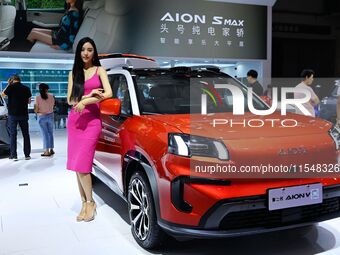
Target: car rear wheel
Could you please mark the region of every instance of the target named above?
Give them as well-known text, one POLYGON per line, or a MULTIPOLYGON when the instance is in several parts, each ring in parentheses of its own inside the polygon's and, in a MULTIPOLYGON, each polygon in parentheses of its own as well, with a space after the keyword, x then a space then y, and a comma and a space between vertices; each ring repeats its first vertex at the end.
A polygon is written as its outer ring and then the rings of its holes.
POLYGON ((128 196, 128 207, 131 225, 131 230, 134 238, 141 247, 148 249, 152 249, 161 246, 165 236, 165 234, 159 226, 157 222, 157 217, 154 204, 153 198, 148 180, 146 176, 143 172, 139 171, 132 175, 129 183, 128 196))

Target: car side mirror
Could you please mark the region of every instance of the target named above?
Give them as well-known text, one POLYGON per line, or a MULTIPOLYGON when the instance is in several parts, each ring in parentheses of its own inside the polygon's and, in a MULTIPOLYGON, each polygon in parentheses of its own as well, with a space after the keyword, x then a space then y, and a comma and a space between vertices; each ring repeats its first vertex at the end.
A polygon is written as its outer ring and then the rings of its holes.
POLYGON ((109 98, 111 99, 106 99, 100 102, 100 110, 101 114, 107 115, 111 115, 118 116, 121 114, 121 103, 120 99, 114 98, 109 98))

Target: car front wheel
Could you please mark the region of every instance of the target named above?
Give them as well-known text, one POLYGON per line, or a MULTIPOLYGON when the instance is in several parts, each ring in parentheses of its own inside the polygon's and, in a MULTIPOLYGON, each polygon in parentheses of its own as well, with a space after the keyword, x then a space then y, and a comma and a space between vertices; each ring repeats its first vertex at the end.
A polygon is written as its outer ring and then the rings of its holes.
POLYGON ((157 217, 156 213, 152 194, 150 186, 148 180, 146 176, 143 172, 139 171, 132 175, 129 183, 128 196, 128 207, 131 225, 131 229, 133 236, 140 246, 147 249, 152 249, 161 246, 165 236, 165 234, 162 230, 157 223, 157 217))

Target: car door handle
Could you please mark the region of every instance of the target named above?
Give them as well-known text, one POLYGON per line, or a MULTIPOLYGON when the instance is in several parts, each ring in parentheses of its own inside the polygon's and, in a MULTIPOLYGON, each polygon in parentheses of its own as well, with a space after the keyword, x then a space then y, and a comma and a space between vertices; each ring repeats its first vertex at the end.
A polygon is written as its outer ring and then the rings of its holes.
POLYGON ((34 16, 41 16, 41 13, 36 13, 38 12, 34 13, 34 16))

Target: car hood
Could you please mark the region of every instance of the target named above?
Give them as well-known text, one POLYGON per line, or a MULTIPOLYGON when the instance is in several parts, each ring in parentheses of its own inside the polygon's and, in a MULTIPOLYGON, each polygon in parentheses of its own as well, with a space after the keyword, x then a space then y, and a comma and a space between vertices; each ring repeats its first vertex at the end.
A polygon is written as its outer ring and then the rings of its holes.
POLYGON ((148 116, 149 119, 167 124, 177 128, 181 132, 194 135, 217 138, 224 140, 259 138, 297 136, 325 133, 332 127, 331 123, 318 118, 314 118, 290 113, 283 117, 280 113, 276 113, 266 116, 257 116, 251 113, 247 113, 241 116, 237 116, 230 113, 218 113, 202 116, 204 115, 196 114, 156 115, 148 116), (221 123, 228 121, 228 124, 217 124, 214 128, 213 124, 214 120, 220 120, 221 123), (284 127, 284 125, 290 126, 295 123, 291 121, 286 121, 289 119, 296 120, 297 126, 293 127, 284 127), (260 127, 250 127, 252 126, 261 125, 262 122, 264 125, 260 127), (231 126, 230 122, 234 122, 233 126, 231 126))
MULTIPOLYGON (((337 161, 337 152, 335 148, 335 144, 328 132, 332 124, 323 120, 290 113, 285 116, 281 116, 280 113, 275 113, 269 116, 257 116, 248 112, 242 116, 236 116, 228 113, 220 114, 203 116, 198 114, 186 115, 167 115, 149 116, 154 121, 161 122, 163 126, 173 126, 168 128, 169 132, 174 132, 174 126, 181 132, 193 135, 208 137, 215 139, 222 140, 227 148, 230 160, 225 163, 233 165, 238 169, 242 167, 271 166, 283 166, 289 169, 294 166, 304 166, 306 163, 315 166, 322 164, 335 164, 337 161), (236 125, 232 127, 229 125, 221 125, 215 128, 211 125, 214 119, 223 119, 236 122, 247 122, 251 120, 264 121, 264 126, 259 128, 246 126, 236 125), (272 126, 267 120, 269 119, 276 119, 278 124, 287 119, 297 120, 297 127, 282 127, 281 124, 272 126)), ((213 176, 216 178, 264 178, 263 174, 258 174, 258 172, 241 175, 237 172, 234 174, 221 172, 213 176)), ((210 165, 209 160, 205 157, 195 157, 190 163, 192 168, 194 166, 210 165)), ((283 175, 265 175, 266 178, 281 178, 283 175)), ((303 173, 300 177, 305 176, 303 173)))

